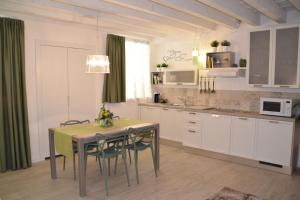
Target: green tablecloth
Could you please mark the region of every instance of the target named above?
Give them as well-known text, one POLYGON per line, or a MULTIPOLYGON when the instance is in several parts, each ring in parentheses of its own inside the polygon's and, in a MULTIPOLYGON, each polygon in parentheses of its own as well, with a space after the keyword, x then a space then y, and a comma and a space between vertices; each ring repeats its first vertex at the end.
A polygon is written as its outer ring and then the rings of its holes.
POLYGON ((73 154, 72 149, 72 136, 77 135, 82 135, 94 133, 99 133, 108 131, 112 131, 115 129, 117 129, 129 127, 135 125, 142 124, 146 123, 146 122, 139 120, 124 119, 120 119, 118 120, 114 120, 114 125, 110 127, 105 128, 98 126, 100 125, 96 123, 90 124, 83 124, 64 127, 55 129, 55 144, 56 150, 58 153, 68 157, 72 157, 73 154))

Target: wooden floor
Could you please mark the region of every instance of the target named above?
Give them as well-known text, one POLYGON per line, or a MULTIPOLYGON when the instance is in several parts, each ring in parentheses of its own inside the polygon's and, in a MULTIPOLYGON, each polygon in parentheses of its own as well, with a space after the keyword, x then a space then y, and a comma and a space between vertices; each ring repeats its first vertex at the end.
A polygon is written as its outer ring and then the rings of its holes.
POLYGON ((103 179, 100 175, 98 166, 94 159, 90 159, 88 165, 87 191, 88 196, 84 198, 78 197, 78 182, 73 182, 72 175, 71 161, 69 160, 66 172, 62 172, 62 159, 58 158, 58 173, 59 177, 56 181, 50 179, 49 161, 44 161, 36 164, 30 169, 0 174, 0 200, 17 200, 21 199, 40 200, 58 200, 93 199, 97 200, 104 199, 140 200, 148 199, 165 200, 170 199, 185 200, 204 200, 224 187, 229 187, 247 193, 251 193, 269 200, 300 200, 300 175, 290 176, 264 170, 222 161, 187 153, 180 149, 162 145, 161 150, 161 167, 158 178, 155 178, 153 168, 150 151, 143 152, 140 156, 140 184, 136 185, 134 170, 134 165, 130 166, 131 187, 127 187, 126 178, 124 172, 124 165, 120 163, 117 175, 111 175, 109 182, 110 195, 107 198, 104 193, 104 184, 103 179))

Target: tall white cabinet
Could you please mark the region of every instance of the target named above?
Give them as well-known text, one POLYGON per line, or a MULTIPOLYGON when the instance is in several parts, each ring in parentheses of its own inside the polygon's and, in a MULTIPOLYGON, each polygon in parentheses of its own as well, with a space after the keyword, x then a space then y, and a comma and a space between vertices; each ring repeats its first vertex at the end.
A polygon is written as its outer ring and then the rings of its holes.
POLYGON ((86 56, 92 51, 82 48, 76 48, 42 44, 41 44, 36 46, 36 62, 37 82, 38 116, 39 138, 40 158, 42 159, 49 156, 48 132, 48 128, 54 127, 58 127, 60 123, 70 119, 76 119, 81 120, 88 119, 93 120, 95 117, 97 112, 96 108, 97 104, 96 99, 96 81, 95 76, 84 73, 85 69, 85 64, 86 56))
POLYGON ((275 87, 300 88, 300 56, 299 51, 300 47, 299 36, 300 32, 299 29, 299 25, 291 25, 289 26, 282 26, 271 28, 257 30, 250 32, 249 66, 248 79, 249 84, 256 86, 269 87, 275 87))

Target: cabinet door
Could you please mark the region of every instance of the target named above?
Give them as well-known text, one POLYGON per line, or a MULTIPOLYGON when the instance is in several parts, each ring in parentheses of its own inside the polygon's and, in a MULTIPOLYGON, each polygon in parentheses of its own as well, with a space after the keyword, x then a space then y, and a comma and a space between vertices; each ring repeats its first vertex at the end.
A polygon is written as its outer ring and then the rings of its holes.
POLYGON ((231 117, 222 115, 212 114, 208 114, 204 116, 203 131, 203 148, 209 150, 217 152, 229 154, 230 137, 230 131, 231 117))
POLYGON ((160 110, 159 108, 143 106, 140 106, 140 119, 148 122, 160 122, 160 110))
POLYGON ((289 122, 272 121, 264 120, 257 120, 257 126, 256 149, 256 158, 257 160, 286 166, 290 166, 291 164, 292 136, 293 138, 293 123, 289 122))
POLYGON ((68 92, 67 71, 67 48, 43 45, 38 47, 37 54, 37 71, 38 93, 38 118, 39 136, 40 158, 43 159, 49 155, 49 150, 48 129, 51 127, 55 128, 59 126, 59 124, 67 120, 68 120, 68 92))
MULTIPOLYGON (((183 110, 177 109, 179 110, 174 110, 173 114, 174 112, 175 121, 174 121, 170 123, 173 123, 173 126, 171 128, 173 131, 173 135, 172 139, 175 141, 180 142, 182 142, 183 138, 183 127, 184 117, 183 112, 184 114, 183 110)), ((172 117, 170 117, 170 120, 172 121, 172 117)))
POLYGON ((275 59, 274 82, 275 85, 285 86, 289 85, 290 86, 296 86, 298 81, 297 82, 298 66, 298 57, 299 35, 299 28, 297 25, 296 27, 284 28, 275 29, 276 40, 275 41, 276 44, 275 49, 275 59))
POLYGON ((175 114, 175 110, 166 108, 162 108, 160 112, 161 119, 160 122, 161 127, 160 136, 163 138, 167 139, 172 140, 173 136, 174 133, 172 132, 177 131, 174 128, 175 120, 174 116, 175 114))
POLYGON ((254 156, 254 152, 255 132, 255 119, 251 118, 239 117, 232 117, 231 128, 231 134, 230 151, 231 155, 233 155, 248 158, 253 158, 254 156))
POLYGON ((88 119, 92 121, 95 119, 98 113, 97 107, 99 106, 100 102, 96 102, 96 77, 90 74, 85 73, 85 65, 87 56, 91 51, 83 49, 78 49, 68 48, 68 70, 69 92, 69 119, 83 120, 88 119))
POLYGON ((184 122, 183 129, 183 145, 185 146, 197 148, 201 148, 202 146, 202 125, 203 121, 201 115, 202 117, 202 114, 193 112, 184 112, 184 117, 183 124, 184 122))
POLYGON ((250 47, 249 68, 249 84, 254 84, 265 85, 269 84, 270 76, 269 77, 270 67, 270 55, 271 43, 270 36, 271 31, 269 30, 263 30, 261 31, 251 32, 250 35, 250 47))

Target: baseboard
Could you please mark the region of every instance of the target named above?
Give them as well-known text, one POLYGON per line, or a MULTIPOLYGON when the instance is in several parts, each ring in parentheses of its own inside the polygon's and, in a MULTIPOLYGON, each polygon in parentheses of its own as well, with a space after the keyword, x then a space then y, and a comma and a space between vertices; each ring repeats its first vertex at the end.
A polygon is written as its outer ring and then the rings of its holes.
POLYGON ((160 143, 165 145, 179 148, 183 148, 183 146, 181 142, 169 140, 170 139, 160 138, 160 143))

